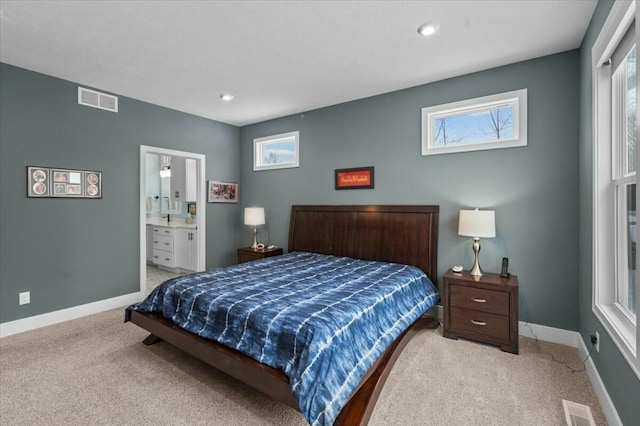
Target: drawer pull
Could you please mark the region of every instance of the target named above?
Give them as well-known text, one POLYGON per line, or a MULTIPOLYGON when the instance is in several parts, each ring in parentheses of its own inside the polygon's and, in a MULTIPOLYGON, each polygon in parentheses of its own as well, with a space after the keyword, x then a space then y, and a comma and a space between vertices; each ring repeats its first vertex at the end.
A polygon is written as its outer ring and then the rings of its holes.
POLYGON ((479 303, 486 303, 486 299, 473 298, 473 297, 471 298, 474 302, 479 303))
POLYGON ((486 326, 486 322, 481 321, 471 320, 471 323, 478 326, 486 326))
POLYGON ((163 243, 167 246, 171 245, 168 243, 167 243, 163 243))
POLYGON ((158 244, 158 241, 153 241, 154 244, 158 244))

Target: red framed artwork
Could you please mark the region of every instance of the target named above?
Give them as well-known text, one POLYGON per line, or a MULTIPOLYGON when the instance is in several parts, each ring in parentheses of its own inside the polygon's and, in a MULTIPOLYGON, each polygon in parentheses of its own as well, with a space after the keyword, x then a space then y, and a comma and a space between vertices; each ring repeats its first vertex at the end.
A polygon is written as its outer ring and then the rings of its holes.
POLYGON ((335 170, 335 190, 350 189, 374 189, 374 167, 358 167, 360 168, 338 169, 335 170))

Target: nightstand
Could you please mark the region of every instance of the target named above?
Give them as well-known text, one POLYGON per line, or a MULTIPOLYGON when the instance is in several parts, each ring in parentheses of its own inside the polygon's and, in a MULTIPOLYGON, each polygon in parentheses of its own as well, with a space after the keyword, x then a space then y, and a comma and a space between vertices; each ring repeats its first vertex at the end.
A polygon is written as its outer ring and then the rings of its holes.
POLYGON ((480 277, 471 276, 468 271, 456 273, 449 269, 443 277, 445 289, 444 300, 444 323, 443 336, 450 338, 457 339, 461 337, 500 346, 502 351, 518 354, 518 281, 516 276, 512 275, 508 278, 503 278, 496 274, 488 273, 480 277))
POLYGON ((269 249, 253 249, 250 247, 243 248, 239 248, 237 252, 238 260, 238 264, 242 263, 257 260, 279 255, 283 255, 283 249, 280 247, 269 249))

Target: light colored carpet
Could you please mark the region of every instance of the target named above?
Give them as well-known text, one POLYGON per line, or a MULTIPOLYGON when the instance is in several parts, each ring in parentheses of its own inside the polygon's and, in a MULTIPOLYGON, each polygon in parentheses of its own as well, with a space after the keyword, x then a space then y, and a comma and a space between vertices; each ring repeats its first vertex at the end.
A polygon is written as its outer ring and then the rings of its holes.
MULTIPOLYGON (((131 323, 123 324, 123 308, 0 339, 0 424, 5 425, 147 425, 306 425, 302 415, 289 407, 277 403, 165 343, 145 347, 141 342, 148 334, 131 323)), ((585 372, 573 373, 563 364, 551 359, 551 355, 577 369, 583 367, 575 349, 521 337, 521 352, 520 356, 504 353, 494 347, 462 340, 457 341, 442 338, 441 329, 422 331, 410 342, 396 364, 381 395, 369 425, 564 425, 561 398, 590 405, 598 426, 606 424, 585 372)))
POLYGON ((148 295, 152 290, 162 283, 167 280, 185 274, 178 274, 170 272, 163 270, 151 265, 147 265, 146 270, 146 290, 148 295))

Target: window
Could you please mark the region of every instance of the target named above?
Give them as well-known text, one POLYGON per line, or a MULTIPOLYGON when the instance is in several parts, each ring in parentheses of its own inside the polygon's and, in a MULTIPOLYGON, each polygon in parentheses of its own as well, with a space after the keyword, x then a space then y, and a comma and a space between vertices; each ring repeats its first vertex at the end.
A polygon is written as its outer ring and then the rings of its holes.
POLYGON ((292 132, 254 139, 254 171, 285 168, 299 167, 299 131, 292 132))
POLYGON ((636 127, 637 108, 635 24, 635 2, 615 2, 592 51, 594 88, 594 172, 595 178, 594 195, 593 310, 635 372, 640 378, 640 361, 637 344, 640 336, 637 325, 638 294, 636 280, 637 275, 636 180, 636 127))
POLYGON ((527 99, 527 89, 435 106, 422 108, 422 155, 429 155, 520 146, 527 145, 526 131, 527 125, 526 113, 527 99))
MULTIPOLYGON (((616 258, 617 264, 615 300, 619 307, 635 324, 637 311, 635 274, 636 270, 636 185, 635 152, 636 130, 635 126, 636 108, 636 45, 626 46, 622 42, 616 52, 623 48, 620 61, 612 60, 613 73, 612 78, 612 112, 613 134, 612 139, 614 155, 614 172, 613 181, 615 188, 616 207, 615 219, 617 228, 616 237, 616 258)), ((627 33, 633 39, 633 24, 627 33)))

